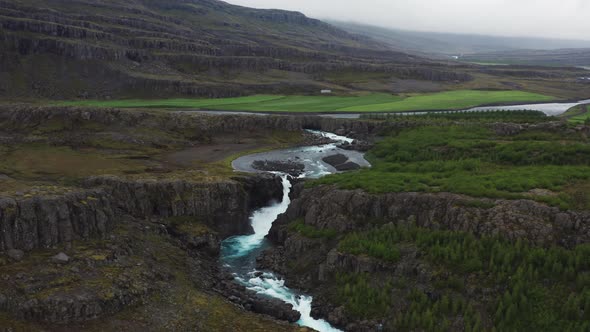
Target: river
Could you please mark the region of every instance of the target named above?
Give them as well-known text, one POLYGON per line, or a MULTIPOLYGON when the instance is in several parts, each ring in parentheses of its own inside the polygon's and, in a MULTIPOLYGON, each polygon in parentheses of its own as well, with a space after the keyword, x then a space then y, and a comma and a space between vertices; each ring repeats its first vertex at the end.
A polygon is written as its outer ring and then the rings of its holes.
MULTIPOLYGON (((279 299, 292 305, 295 310, 301 313, 301 318, 297 323, 302 326, 306 326, 322 332, 340 331, 324 320, 311 318, 311 306, 313 298, 296 290, 288 288, 283 279, 268 271, 257 271, 256 266, 256 257, 264 250, 270 246, 265 237, 269 232, 273 223, 279 215, 285 212, 291 203, 289 195, 291 190, 291 184, 287 174, 276 173, 282 177, 283 190, 282 201, 272 203, 268 206, 257 210, 252 213, 250 220, 254 231, 252 235, 230 237, 222 242, 221 261, 224 267, 230 270, 237 281, 256 293, 279 299)), ((365 167, 370 166, 361 153, 339 149, 336 145, 343 142, 352 142, 349 138, 328 133, 312 131, 316 134, 330 138, 338 143, 273 151, 241 157, 233 162, 234 169, 241 171, 254 172, 250 164, 255 160, 296 160, 305 164, 305 171, 299 178, 316 178, 336 172, 334 168, 320 160, 324 157, 333 154, 344 154, 351 160, 365 167)))

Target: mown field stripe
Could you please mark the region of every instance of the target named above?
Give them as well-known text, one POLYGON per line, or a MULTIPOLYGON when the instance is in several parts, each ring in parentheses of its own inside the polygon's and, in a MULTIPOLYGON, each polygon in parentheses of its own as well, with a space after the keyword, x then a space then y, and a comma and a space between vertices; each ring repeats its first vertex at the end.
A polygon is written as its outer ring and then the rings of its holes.
POLYGON ((552 101, 555 97, 521 91, 494 91, 460 90, 426 94, 417 94, 405 96, 399 96, 383 93, 376 93, 360 96, 301 96, 267 95, 214 99, 204 99, 120 100, 98 101, 94 100, 62 102, 56 105, 71 106, 117 107, 124 108, 188 108, 218 110, 235 111, 284 112, 389 112, 404 111, 462 109, 487 104, 504 103, 537 102, 552 101))

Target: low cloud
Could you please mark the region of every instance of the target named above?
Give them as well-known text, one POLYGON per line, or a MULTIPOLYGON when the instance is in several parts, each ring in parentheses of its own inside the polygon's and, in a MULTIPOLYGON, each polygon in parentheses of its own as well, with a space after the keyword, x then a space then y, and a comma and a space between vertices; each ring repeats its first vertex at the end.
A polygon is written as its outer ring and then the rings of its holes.
POLYGON ((260 8, 274 8, 300 11, 311 17, 342 20, 410 30, 470 33, 511 36, 548 37, 590 40, 590 1, 584 0, 367 0, 361 1, 335 0, 230 0, 228 2, 245 6, 260 8))

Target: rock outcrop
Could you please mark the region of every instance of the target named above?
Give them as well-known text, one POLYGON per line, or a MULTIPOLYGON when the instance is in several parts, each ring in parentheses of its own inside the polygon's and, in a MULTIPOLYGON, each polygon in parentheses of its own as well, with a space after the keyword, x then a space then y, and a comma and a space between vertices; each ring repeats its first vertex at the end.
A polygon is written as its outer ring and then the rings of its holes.
POLYGON ((82 190, 60 196, 23 198, 0 198, 0 251, 12 249, 30 250, 38 248, 50 248, 60 244, 70 244, 75 240, 106 237, 114 227, 121 215, 125 214, 143 218, 154 216, 193 216, 220 233, 223 237, 235 234, 244 234, 252 231, 248 219, 251 209, 264 205, 270 200, 281 196, 282 186, 280 179, 264 175, 251 178, 236 178, 236 180, 217 183, 194 183, 182 180, 160 181, 133 181, 112 177, 96 177, 88 179, 85 185, 92 189, 82 190))
POLYGON ((222 237, 239 234, 245 234, 251 231, 248 219, 251 209, 259 207, 274 198, 281 197, 282 186, 278 178, 265 175, 261 175, 253 181, 247 178, 238 178, 234 181, 206 183, 193 183, 182 180, 160 181, 128 181, 113 177, 95 177, 88 180, 85 185, 93 187, 98 186, 103 188, 113 200, 117 208, 133 216, 148 218, 153 215, 166 217, 179 216, 192 216, 219 232, 222 237))
POLYGON ((326 163, 332 166, 338 171, 347 171, 359 169, 362 168, 358 164, 349 161, 348 157, 342 154, 335 154, 337 155, 333 155, 323 158, 322 160, 326 163))
POLYGON ((357 230, 369 219, 380 219, 396 223, 412 222, 421 227, 469 232, 479 236, 500 236, 514 241, 522 239, 541 246, 561 245, 567 247, 572 247, 578 244, 590 242, 590 212, 562 211, 558 208, 527 200, 504 200, 476 199, 449 193, 432 194, 416 193, 394 193, 378 195, 370 194, 360 190, 341 190, 331 186, 322 186, 304 190, 298 198, 294 200, 285 214, 274 224, 269 237, 278 244, 284 244, 289 235, 283 225, 302 217, 304 222, 319 229, 331 229, 341 232, 357 230))
POLYGON ((297 177, 303 173, 305 168, 305 165, 301 163, 288 160, 287 161, 275 160, 257 160, 252 163, 252 167, 257 170, 261 171, 274 172, 280 172, 288 174, 294 177, 297 177))
POLYGON ((64 107, 42 107, 21 105, 23 106, 0 106, 0 130, 16 136, 21 133, 26 133, 37 127, 58 122, 65 128, 73 130, 85 124, 131 128, 153 128, 174 132, 190 132, 195 140, 207 141, 220 134, 258 130, 273 130, 296 131, 303 129, 313 129, 336 133, 353 137, 366 137, 370 135, 375 135, 384 130, 396 130, 416 125, 409 121, 383 122, 330 118, 315 116, 300 116, 280 115, 264 116, 243 114, 237 115, 219 115, 196 113, 173 113, 157 114, 141 111, 131 111, 115 109, 64 107))
POLYGON ((78 239, 86 239, 90 237, 104 237, 114 226, 116 222, 116 213, 112 198, 104 190, 92 189, 55 197, 37 197, 21 199, 7 198, 0 198, 0 251, 12 249, 30 250, 38 248, 50 248, 58 244, 71 242, 78 239))
POLYGON ((293 306, 278 299, 256 294, 254 291, 248 290, 242 285, 234 281, 232 275, 227 274, 225 275, 220 275, 221 280, 216 286, 218 291, 231 301, 251 311, 262 314, 269 315, 278 319, 292 322, 296 322, 300 317, 300 313, 294 310, 293 306))
POLYGON ((499 236, 511 241, 526 240, 534 244, 547 247, 557 245, 571 248, 578 244, 590 242, 590 212, 563 211, 530 200, 504 200, 476 199, 460 195, 445 193, 433 194, 411 193, 370 194, 360 190, 343 190, 330 186, 321 186, 303 190, 303 184, 297 184, 293 191, 294 197, 287 211, 276 220, 267 237, 280 248, 272 252, 268 251, 258 261, 259 267, 280 272, 299 287, 309 289, 320 282, 328 266, 346 267, 348 271, 383 271, 380 261, 341 254, 333 250, 337 243, 324 239, 309 239, 295 232, 288 226, 295 221, 301 221, 317 230, 329 230, 339 234, 370 229, 372 220, 378 220, 382 223, 411 224, 425 228, 468 232, 478 236, 499 236), (308 268, 293 273, 289 267, 301 263, 308 268))
MULTIPOLYGON (((339 238, 316 236, 307 237, 290 226, 295 222, 302 223, 319 234, 327 231, 340 235, 350 232, 359 232, 391 225, 414 225, 435 230, 451 230, 471 233, 477 236, 497 236, 513 241, 526 240, 533 244, 547 247, 560 246, 571 248, 578 244, 590 242, 590 212, 565 211, 529 200, 501 200, 479 199, 448 193, 429 194, 423 193, 404 193, 370 194, 360 190, 344 190, 331 186, 320 186, 306 189, 300 183, 294 187, 292 204, 273 225, 268 237, 277 247, 272 250, 268 250, 257 260, 258 268, 274 270, 284 276, 288 286, 305 290, 314 296, 313 317, 320 317, 343 329, 353 331, 372 331, 383 321, 379 320, 361 321, 347 315, 342 303, 334 300, 335 284, 335 275, 360 273, 376 280, 412 280, 411 284, 424 291, 427 296, 441 296, 433 282, 440 279, 436 268, 426 260, 422 259, 423 255, 414 243, 402 243, 397 246, 400 257, 396 262, 343 252, 338 249, 339 238)), ((499 289, 489 289, 479 284, 470 284, 464 287, 469 297, 484 302, 489 300, 485 292, 499 292, 499 289)), ((404 286, 393 291, 391 308, 408 308, 404 286)))

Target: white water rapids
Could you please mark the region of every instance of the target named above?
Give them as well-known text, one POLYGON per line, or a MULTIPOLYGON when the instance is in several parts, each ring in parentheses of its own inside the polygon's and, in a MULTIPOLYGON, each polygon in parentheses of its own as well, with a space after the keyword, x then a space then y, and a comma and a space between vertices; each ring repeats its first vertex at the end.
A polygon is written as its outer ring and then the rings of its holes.
MULTIPOLYGON (((285 212, 291 203, 289 195, 292 187, 287 175, 281 173, 283 188, 282 202, 275 202, 268 206, 253 212, 250 219, 254 234, 243 236, 236 236, 223 241, 222 250, 222 260, 225 266, 232 271, 237 281, 256 293, 279 299, 292 305, 295 310, 301 313, 301 318, 297 323, 302 326, 306 326, 322 332, 340 331, 324 320, 311 318, 311 306, 313 298, 286 287, 284 281, 272 273, 258 271, 255 267, 255 259, 263 250, 269 246, 265 237, 269 232, 273 223, 279 215, 285 212)), ((307 147, 297 152, 304 152, 309 157, 301 158, 309 167, 301 177, 320 177, 330 173, 319 157, 337 148, 335 143, 322 146, 307 147)), ((340 142, 352 142, 349 138, 327 133, 314 132, 318 134, 340 142)))

